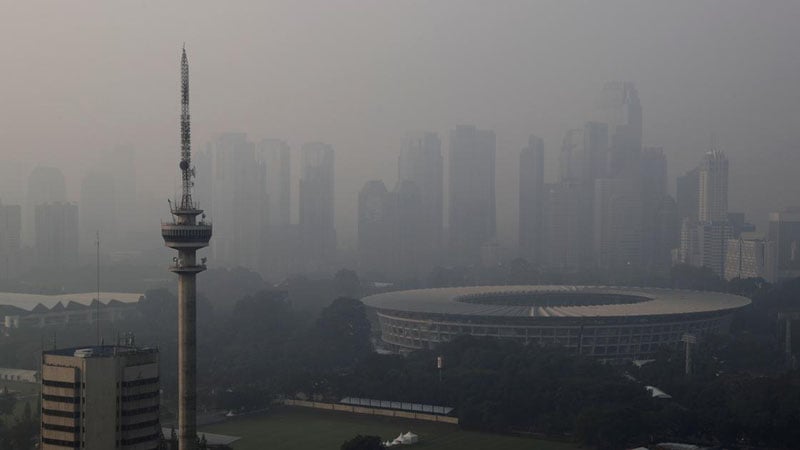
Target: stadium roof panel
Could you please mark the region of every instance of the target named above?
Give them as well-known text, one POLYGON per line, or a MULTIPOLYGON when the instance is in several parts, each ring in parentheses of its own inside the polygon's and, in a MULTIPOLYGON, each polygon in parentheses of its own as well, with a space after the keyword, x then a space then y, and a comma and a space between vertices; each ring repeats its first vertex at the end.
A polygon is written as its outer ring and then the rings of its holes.
POLYGON ((622 287, 537 285, 533 286, 484 286, 426 289, 390 292, 367 297, 362 300, 369 307, 388 310, 451 315, 511 317, 622 317, 664 315, 714 312, 738 309, 752 303, 748 298, 719 292, 675 290, 654 288, 626 288, 622 287))

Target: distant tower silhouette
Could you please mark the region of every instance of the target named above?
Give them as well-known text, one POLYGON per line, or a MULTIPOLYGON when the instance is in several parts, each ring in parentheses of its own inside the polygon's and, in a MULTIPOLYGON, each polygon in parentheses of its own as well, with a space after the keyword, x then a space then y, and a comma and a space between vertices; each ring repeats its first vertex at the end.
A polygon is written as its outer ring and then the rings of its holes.
POLYGON ((173 221, 161 225, 162 234, 166 246, 178 250, 178 257, 173 258, 174 263, 169 270, 178 274, 178 298, 179 306, 178 339, 179 375, 178 384, 179 402, 178 421, 180 450, 194 450, 196 446, 196 274, 205 270, 205 258, 198 264, 196 260, 196 250, 208 246, 212 233, 212 225, 205 221, 205 216, 193 201, 191 193, 193 185, 194 169, 191 165, 189 98, 189 72, 187 56, 184 47, 181 60, 181 159, 179 165, 182 177, 182 193, 180 202, 170 206, 173 221), (197 216, 202 214, 201 219, 197 222, 197 216))

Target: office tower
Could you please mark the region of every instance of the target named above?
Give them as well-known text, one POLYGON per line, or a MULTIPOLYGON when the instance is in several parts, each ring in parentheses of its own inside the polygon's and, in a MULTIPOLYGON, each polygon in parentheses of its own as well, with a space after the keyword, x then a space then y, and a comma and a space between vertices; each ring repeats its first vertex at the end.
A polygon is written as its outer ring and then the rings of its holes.
POLYGON ((303 165, 299 187, 299 230, 301 267, 307 271, 327 271, 335 259, 337 246, 334 224, 334 160, 335 156, 333 147, 328 144, 316 142, 305 144, 302 148, 303 165))
POLYGON ((29 174, 27 188, 25 209, 23 219, 23 242, 28 245, 34 244, 35 238, 35 211, 37 206, 50 203, 66 202, 66 186, 64 177, 59 169, 51 167, 38 166, 29 174))
POLYGON ((726 259, 724 267, 725 279, 730 280, 736 278, 744 279, 751 278, 762 278, 769 282, 775 282, 777 278, 777 249, 775 242, 767 240, 763 234, 752 232, 744 232, 738 238, 730 239, 726 242, 726 259))
POLYGON ((267 200, 266 211, 267 222, 262 226, 262 245, 260 257, 259 270, 263 275, 272 279, 281 279, 289 275, 290 263, 290 256, 293 249, 291 235, 291 162, 290 148, 286 142, 278 139, 265 139, 255 144, 256 160, 263 167, 264 187, 267 200))
POLYGON ((20 273, 21 227, 21 207, 18 205, 4 205, 0 202, 0 280, 6 280, 12 278, 20 273))
POLYGON ((746 221, 745 213, 735 212, 729 212, 727 215, 729 224, 730 224, 732 232, 732 237, 737 238, 743 233, 751 233, 756 232, 755 225, 746 221))
POLYGON ((680 244, 680 222, 676 202, 672 197, 667 195, 662 199, 661 203, 656 212, 656 217, 654 222, 652 256, 652 270, 658 273, 667 274, 671 268, 673 261, 673 252, 679 248, 680 244))
POLYGON ((609 125, 610 141, 610 149, 607 161, 607 176, 614 177, 635 175, 638 170, 638 157, 642 149, 643 124, 642 109, 634 83, 630 82, 609 82, 604 85, 598 104, 598 121, 609 125))
MULTIPOLYGON (((132 147, 123 145, 113 148, 107 155, 107 159, 103 168, 106 175, 112 174, 113 191, 115 207, 113 216, 116 224, 115 232, 118 238, 125 238, 126 244, 126 249, 139 248, 140 244, 130 237, 131 232, 135 234, 145 231, 153 231, 150 223, 144 222, 149 219, 142 220, 143 213, 137 208, 136 157, 136 150, 132 147)), ((110 236, 101 230, 101 240, 103 240, 103 235, 110 236)), ((83 198, 81 201, 81 210, 84 206, 83 198)))
POLYGON ((256 144, 256 160, 264 165, 266 192, 269 199, 268 209, 269 215, 269 226, 274 227, 287 227, 291 222, 290 210, 291 194, 291 179, 290 148, 286 142, 278 139, 265 139, 256 144))
POLYGON ((604 178, 596 180, 595 189, 594 214, 594 254, 598 267, 612 271, 640 269, 642 261, 642 199, 639 180, 623 178, 604 178))
POLYGON ((117 222, 116 218, 117 208, 115 180, 111 175, 98 171, 89 171, 82 180, 80 191, 80 208, 79 212, 80 238, 84 251, 93 251, 96 239, 96 233, 99 232, 104 244, 116 245, 117 231, 117 222))
POLYGON ((443 211, 443 159, 441 149, 441 142, 437 134, 429 132, 408 133, 404 140, 401 152, 398 158, 398 186, 409 182, 415 184, 419 191, 423 210, 420 227, 420 234, 417 238, 428 250, 425 254, 421 255, 419 263, 426 268, 431 268, 442 261, 443 211))
POLYGON ((78 205, 73 203, 57 202, 59 203, 41 204, 35 207, 35 246, 36 262, 39 267, 62 268, 74 266, 78 261, 79 230, 78 225, 78 205))
POLYGON ((181 147, 179 167, 181 171, 181 199, 170 205, 173 221, 161 224, 162 235, 166 246, 179 251, 170 270, 178 275, 178 428, 179 450, 194 450, 196 446, 196 399, 197 395, 196 382, 196 275, 206 269, 205 258, 201 259, 199 265, 196 259, 196 251, 208 246, 212 233, 212 225, 205 221, 205 214, 197 206, 192 197, 195 173, 192 166, 191 157, 189 100, 189 72, 188 61, 184 47, 181 59, 181 147), (197 215, 202 218, 197 221, 197 215))
POLYGON ((389 222, 392 226, 391 230, 392 254, 392 271, 399 280, 409 280, 418 279, 428 274, 432 268, 430 264, 431 250, 425 240, 420 240, 419 236, 424 236, 427 231, 427 209, 417 185, 411 181, 399 182, 389 197, 389 222))
POLYGON ((666 272, 671 266, 671 249, 678 246, 676 240, 674 247, 663 248, 672 241, 669 237, 662 234, 667 229, 674 230, 676 239, 678 223, 677 211, 673 211, 674 201, 667 196, 667 162, 662 147, 645 147, 642 151, 640 160, 641 168, 641 191, 640 195, 642 204, 642 247, 641 251, 643 268, 650 271, 666 272), (664 222, 672 217, 676 217, 673 225, 664 222), (663 208, 667 208, 666 212, 663 208))
POLYGON ((460 125, 450 132, 449 180, 449 236, 452 260, 460 264, 471 264, 479 262, 481 246, 494 238, 496 233, 495 176, 495 163, 496 143, 495 132, 488 130, 480 130, 470 125, 460 125))
POLYGON ((544 241, 543 248, 545 265, 566 270, 575 270, 588 266, 592 249, 592 236, 586 234, 584 191, 581 185, 576 182, 563 181, 545 186, 544 208, 543 219, 544 241))
POLYGON ((520 152, 519 173, 519 249, 520 255, 536 265, 542 262, 543 227, 544 171, 544 147, 543 140, 535 136, 530 136, 528 146, 520 152))
POLYGON ((161 428, 159 418, 160 393, 159 372, 159 355, 157 349, 126 346, 97 346, 85 348, 73 348, 44 351, 42 355, 41 380, 41 450, 52 450, 68 448, 92 450, 158 450, 161 443, 161 428))
POLYGON ((216 261, 220 264, 232 267, 240 266, 255 270, 260 269, 263 240, 268 224, 268 198, 266 190, 266 178, 264 166, 256 157, 255 144, 247 140, 246 133, 223 133, 214 140, 212 145, 214 158, 213 171, 213 186, 211 212, 216 219, 215 226, 215 239, 212 249, 216 261))
POLYGON ((391 225, 389 221, 389 193, 384 183, 378 180, 372 180, 365 183, 359 193, 358 202, 358 220, 357 224, 359 271, 369 277, 390 277, 390 263, 392 246, 391 225))
POLYGON ((771 213, 769 217, 768 239, 775 243, 777 256, 777 269, 779 278, 787 278, 800 276, 800 207, 786 208, 779 212, 771 213))
POLYGON ((706 153, 704 160, 699 169, 698 219, 702 222, 728 221, 728 169, 729 163, 723 152, 714 149, 706 153))
POLYGON ((699 195, 700 185, 699 176, 700 172, 699 168, 694 168, 676 179, 676 199, 679 217, 681 220, 688 217, 693 220, 697 220, 699 208, 699 195))

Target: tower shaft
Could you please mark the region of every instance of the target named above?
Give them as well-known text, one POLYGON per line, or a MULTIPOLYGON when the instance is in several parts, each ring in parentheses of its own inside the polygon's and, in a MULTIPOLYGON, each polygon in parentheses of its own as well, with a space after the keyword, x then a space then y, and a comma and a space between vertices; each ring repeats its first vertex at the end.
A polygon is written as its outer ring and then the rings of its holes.
POLYGON ((193 185, 194 172, 191 162, 189 100, 189 81, 188 60, 184 48, 181 59, 181 144, 180 167, 182 178, 182 189, 181 200, 171 210, 173 221, 161 224, 162 235, 166 246, 178 250, 178 256, 174 258, 169 270, 178 274, 178 402, 179 450, 195 450, 197 440, 196 417, 197 404, 196 367, 196 275, 206 269, 203 258, 199 265, 196 258, 196 251, 207 246, 212 234, 212 225, 206 221, 202 210, 198 209, 192 200, 191 193, 193 185), (202 215, 200 221, 196 221, 198 215, 202 215))

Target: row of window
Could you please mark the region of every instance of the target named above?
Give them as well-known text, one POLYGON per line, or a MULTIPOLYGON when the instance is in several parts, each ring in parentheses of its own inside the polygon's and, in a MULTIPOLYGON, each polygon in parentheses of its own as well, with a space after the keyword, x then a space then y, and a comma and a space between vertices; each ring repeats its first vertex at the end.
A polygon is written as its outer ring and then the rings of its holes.
POLYGON ((132 395, 122 396, 122 400, 125 402, 139 400, 154 398, 159 396, 159 391, 154 391, 138 394, 132 395))
POLYGON ((68 418, 79 418, 81 413, 78 411, 65 411, 55 410, 43 408, 42 411, 42 415, 48 416, 68 418))
POLYGON ((158 377, 153 378, 142 379, 131 381, 125 381, 121 383, 123 388, 139 386, 156 383, 160 382, 158 377))
POLYGON ((122 417, 134 416, 147 413, 154 412, 159 412, 159 405, 157 404, 156 405, 140 408, 127 410, 123 409, 121 412, 122 417))
POLYGON ((122 431, 128 431, 140 429, 159 425, 159 419, 155 419, 153 420, 127 425, 122 425, 122 431))
POLYGON ((54 439, 46 438, 42 438, 42 443, 57 446, 68 448, 79 449, 80 447, 80 441, 69 441, 54 439))
POLYGON ((53 395, 49 394, 43 394, 42 397, 43 400, 48 401, 64 403, 75 404, 80 404, 81 400, 80 396, 73 397, 53 395))
POLYGON ((50 430, 57 431, 77 433, 79 432, 80 428, 79 426, 68 426, 45 423, 42 423, 42 428, 46 430, 50 430))
POLYGON ((76 389, 80 388, 81 384, 80 382, 67 382, 47 380, 46 379, 41 381, 43 386, 63 388, 71 388, 76 389))
POLYGON ((121 441, 122 445, 132 445, 136 444, 160 439, 160 433, 155 433, 153 434, 139 437, 128 439, 122 439, 121 441))

